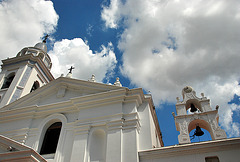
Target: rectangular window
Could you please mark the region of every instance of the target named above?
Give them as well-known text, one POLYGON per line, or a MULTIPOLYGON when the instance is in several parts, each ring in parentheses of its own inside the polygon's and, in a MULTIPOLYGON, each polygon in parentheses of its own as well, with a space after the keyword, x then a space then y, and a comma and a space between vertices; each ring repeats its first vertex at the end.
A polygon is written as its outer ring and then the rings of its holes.
POLYGON ((216 156, 212 157, 205 157, 205 162, 220 162, 218 157, 216 156))

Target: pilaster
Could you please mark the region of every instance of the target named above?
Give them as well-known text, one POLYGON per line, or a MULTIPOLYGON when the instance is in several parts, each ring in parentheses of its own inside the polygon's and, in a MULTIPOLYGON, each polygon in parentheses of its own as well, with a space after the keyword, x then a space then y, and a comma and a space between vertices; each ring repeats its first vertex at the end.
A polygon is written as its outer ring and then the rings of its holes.
POLYGON ((74 136, 71 157, 71 162, 77 162, 81 161, 82 162, 86 161, 87 151, 87 144, 88 138, 90 127, 88 126, 75 126, 74 129, 74 136))
POLYGON ((108 129, 107 134, 107 143, 106 158, 106 162, 113 162, 111 161, 118 162, 122 162, 122 131, 123 119, 118 121, 108 123, 107 125, 108 129))

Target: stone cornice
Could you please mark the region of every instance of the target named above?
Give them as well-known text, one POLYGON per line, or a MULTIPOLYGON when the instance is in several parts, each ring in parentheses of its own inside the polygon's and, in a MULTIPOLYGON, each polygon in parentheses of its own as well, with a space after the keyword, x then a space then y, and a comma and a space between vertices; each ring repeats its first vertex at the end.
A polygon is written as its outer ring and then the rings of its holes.
POLYGON ((3 124, 3 122, 8 122, 16 120, 31 118, 33 118, 33 116, 35 112, 37 107, 35 106, 30 106, 32 107, 28 107, 23 109, 17 109, 11 110, 1 111, 0 114, 0 120, 3 124))
POLYGON ((164 158, 168 157, 179 156, 197 154, 210 152, 221 151, 232 149, 239 149, 240 143, 240 138, 238 137, 239 138, 224 139, 222 140, 208 141, 196 143, 186 144, 181 145, 177 145, 165 147, 154 149, 143 151, 139 151, 140 159, 145 159, 164 158))
POLYGON ((46 160, 44 158, 31 148, 18 142, 8 138, 1 135, 0 136, 0 145, 4 147, 8 147, 6 148, 7 150, 10 146, 13 150, 14 148, 14 151, 7 151, 0 154, 0 159, 4 161, 5 160, 9 161, 19 159, 21 159, 25 161, 42 161, 46 162, 46 160))
MULTIPOLYGON (((89 97, 92 95, 104 92, 108 92, 116 90, 120 90, 124 91, 124 94, 126 92, 127 88, 108 85, 100 83, 91 82, 74 79, 62 77, 59 78, 39 88, 35 91, 27 95, 22 97, 16 101, 9 104, 2 108, 0 109, 10 109, 7 107, 24 107, 25 102, 26 104, 30 102, 36 100, 40 100, 38 99, 42 97, 40 96, 45 96, 55 92, 61 85, 65 85, 69 88, 71 88, 75 90, 80 90, 84 89, 89 91, 92 93, 88 94, 83 94, 80 96, 79 97, 83 97, 84 96, 89 97), (78 89, 81 88, 83 88, 82 89, 78 89)), ((79 98, 77 97, 75 97, 75 98, 79 98)), ((72 98, 73 100, 75 99, 73 98, 72 98)))
MULTIPOLYGON (((94 107, 98 107, 111 104, 124 102, 124 99, 130 97, 125 95, 125 90, 120 89, 120 90, 105 92, 91 95, 83 96, 71 99, 67 101, 55 103, 48 105, 36 106, 38 105, 25 107, 16 108, 9 110, 2 110, 0 114, 0 118, 1 122, 8 122, 14 120, 24 119, 29 118, 36 118, 50 114, 54 113, 58 113, 77 112, 81 109, 85 109, 94 107)), ((134 98, 135 97, 131 96, 132 102, 137 102, 138 97, 134 98)))
MULTIPOLYGON (((204 97, 205 98, 198 98, 201 100, 197 100, 201 103, 202 102, 207 102, 205 101, 210 102, 210 99, 208 99, 204 97)), ((183 105, 187 104, 186 103, 185 101, 180 101, 176 103, 176 106, 183 105)))
MULTIPOLYGON (((41 97, 41 93, 35 93, 36 91, 32 94, 31 98, 30 98, 26 100, 22 100, 22 104, 17 104, 17 102, 14 102, 4 107, 0 110, 1 114, 0 115, 0 119, 3 123, 4 120, 8 121, 11 120, 16 120, 21 118, 25 118, 32 117, 33 114, 35 117, 45 115, 51 113, 60 113, 64 112, 77 111, 81 109, 107 105, 122 102, 130 102, 141 103, 141 97, 137 94, 133 96, 129 95, 126 95, 126 89, 124 88, 125 89, 120 89, 103 92, 99 93, 76 97, 63 102, 54 103, 47 105, 42 105, 40 106, 36 105, 32 106, 15 108, 11 109, 11 105, 15 104, 14 103, 18 105, 18 106, 23 105, 24 102, 30 102, 40 98, 41 97), (9 108, 7 107, 10 106, 9 108)), ((51 91, 51 89, 46 89, 47 91, 51 91)), ((24 97, 21 99, 26 98, 28 97, 24 97)), ((49 92, 44 92, 47 93, 51 93, 49 92)))
POLYGON ((31 61, 36 62, 46 75, 50 81, 54 80, 54 78, 50 71, 49 70, 40 58, 39 56, 34 56, 31 54, 27 54, 27 55, 11 58, 3 60, 2 61, 3 63, 2 68, 8 66, 16 66, 16 62, 18 62, 18 64, 24 64, 22 63, 26 64, 26 61, 28 64, 29 60, 31 63, 31 61))
POLYGON ((58 79, 57 77, 58 82, 56 83, 60 84, 64 83, 68 85, 68 86, 73 88, 77 90, 78 90, 78 86, 81 85, 81 88, 91 89, 100 90, 110 90, 125 89, 129 89, 125 87, 120 87, 118 86, 105 84, 103 83, 93 82, 82 80, 72 78, 64 77, 59 77, 58 79))
POLYGON ((183 115, 179 115, 173 117, 176 119, 182 119, 188 117, 193 117, 204 116, 210 114, 217 114, 218 112, 218 110, 211 110, 213 111, 209 111, 198 113, 189 114, 183 115))

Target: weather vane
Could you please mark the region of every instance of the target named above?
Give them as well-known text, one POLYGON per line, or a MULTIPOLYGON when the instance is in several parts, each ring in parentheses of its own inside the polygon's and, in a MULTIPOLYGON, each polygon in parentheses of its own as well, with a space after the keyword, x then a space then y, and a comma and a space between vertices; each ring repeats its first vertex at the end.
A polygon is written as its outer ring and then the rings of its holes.
POLYGON ((68 68, 70 74, 71 72, 72 74, 72 70, 75 69, 72 65, 69 70, 68 68))
POLYGON ((49 36, 48 33, 47 35, 43 37, 43 39, 44 37, 43 42, 46 43, 46 41, 49 36))

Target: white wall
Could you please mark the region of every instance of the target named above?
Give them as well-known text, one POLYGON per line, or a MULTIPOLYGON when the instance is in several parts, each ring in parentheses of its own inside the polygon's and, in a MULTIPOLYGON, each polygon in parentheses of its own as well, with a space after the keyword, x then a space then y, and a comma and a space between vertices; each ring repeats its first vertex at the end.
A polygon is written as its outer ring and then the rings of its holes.
POLYGON ((212 141, 203 142, 188 144, 173 146, 171 146, 159 149, 146 150, 139 153, 140 157, 140 162, 175 162, 173 161, 182 162, 205 162, 205 158, 208 157, 213 157, 217 156, 218 157, 220 162, 239 162, 240 154, 240 138, 234 138, 232 139, 227 139, 212 141))

